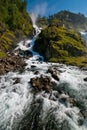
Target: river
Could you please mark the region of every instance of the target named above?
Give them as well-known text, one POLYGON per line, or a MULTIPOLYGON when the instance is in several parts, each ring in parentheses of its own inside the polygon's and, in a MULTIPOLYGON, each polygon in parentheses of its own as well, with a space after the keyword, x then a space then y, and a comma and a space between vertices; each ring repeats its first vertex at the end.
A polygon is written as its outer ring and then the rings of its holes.
POLYGON ((39 55, 39 53, 33 51, 33 46, 38 35, 41 31, 41 29, 39 29, 35 24, 34 28, 36 29, 36 34, 32 40, 28 39, 19 43, 18 42, 18 46, 15 50, 21 49, 22 50, 29 50, 33 53, 33 57, 24 60, 27 64, 24 71, 22 72, 10 72, 0 77, 0 130, 87 130, 87 82, 84 80, 87 76, 87 70, 81 70, 77 67, 73 66, 68 66, 63 64, 53 63, 48 63, 44 62, 44 58, 43 57, 39 55), (30 83, 31 78, 37 77, 41 77, 42 74, 44 77, 49 76, 51 80, 54 84, 52 91, 51 89, 51 94, 48 92, 42 91, 34 92, 34 91, 30 83), (59 81, 54 79, 51 74, 47 72, 49 68, 56 68, 56 71, 61 72, 58 74, 59 80, 59 81), (37 71, 39 72, 36 76, 35 72, 37 71))

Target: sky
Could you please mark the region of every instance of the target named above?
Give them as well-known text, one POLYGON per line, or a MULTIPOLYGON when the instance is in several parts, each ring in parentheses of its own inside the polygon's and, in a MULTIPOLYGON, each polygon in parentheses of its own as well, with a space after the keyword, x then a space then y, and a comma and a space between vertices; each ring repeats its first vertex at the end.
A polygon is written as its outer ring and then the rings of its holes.
POLYGON ((27 0, 28 3, 27 8, 28 12, 31 12, 36 13, 42 16, 48 16, 52 14, 56 13, 62 10, 68 10, 75 13, 79 13, 79 12, 85 15, 86 17, 87 15, 87 0, 27 0))

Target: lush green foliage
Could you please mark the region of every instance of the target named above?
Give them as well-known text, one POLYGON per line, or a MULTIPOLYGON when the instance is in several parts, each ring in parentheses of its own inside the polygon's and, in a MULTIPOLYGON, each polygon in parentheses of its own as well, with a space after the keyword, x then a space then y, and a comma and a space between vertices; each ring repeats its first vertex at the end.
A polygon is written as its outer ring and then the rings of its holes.
POLYGON ((14 41, 15 40, 23 38, 25 36, 32 36, 32 31, 33 29, 31 20, 28 13, 26 11, 26 7, 27 3, 26 0, 0 0, 0 51, 8 51, 8 50, 10 46, 14 41))
POLYGON ((6 26, 6 27, 12 31, 20 30, 24 32, 25 35, 30 35, 28 34, 32 31, 32 27, 31 20, 27 12, 26 11, 26 0, 11 0, 13 1, 9 0, 3 0, 5 1, 0 0, 0 22, 4 22, 6 26), (27 31, 28 29, 29 31, 29 32, 27 31))
POLYGON ((86 61, 87 50, 84 44, 84 40, 81 37, 79 33, 77 33, 70 29, 70 30, 64 27, 60 21, 56 19, 55 19, 51 21, 49 26, 43 30, 36 41, 36 43, 34 47, 34 49, 43 55, 44 55, 45 59, 45 60, 53 62, 60 62, 68 64, 78 65, 81 66, 85 66, 83 65, 87 62, 86 61))

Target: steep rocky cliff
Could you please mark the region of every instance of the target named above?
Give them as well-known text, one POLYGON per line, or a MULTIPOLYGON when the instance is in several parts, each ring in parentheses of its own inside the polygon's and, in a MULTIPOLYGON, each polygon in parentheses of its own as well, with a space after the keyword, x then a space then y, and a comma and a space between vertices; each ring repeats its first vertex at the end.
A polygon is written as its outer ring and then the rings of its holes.
POLYGON ((40 35, 38 37, 35 44, 34 49, 35 50, 39 52, 40 54, 44 56, 46 61, 56 62, 60 62, 64 63, 69 64, 80 66, 85 66, 87 65, 87 61, 86 57, 87 53, 87 49, 84 44, 85 41, 82 39, 80 34, 75 32, 74 31, 70 29, 70 30, 62 26, 61 22, 56 20, 53 20, 51 24, 46 28, 43 30, 42 31, 40 35))

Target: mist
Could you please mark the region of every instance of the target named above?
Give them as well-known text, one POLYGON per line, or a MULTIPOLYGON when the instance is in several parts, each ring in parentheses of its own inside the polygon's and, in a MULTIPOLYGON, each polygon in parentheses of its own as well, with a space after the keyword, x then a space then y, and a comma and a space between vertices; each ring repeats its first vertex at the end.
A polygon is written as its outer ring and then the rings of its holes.
POLYGON ((47 7, 47 3, 45 1, 44 3, 37 5, 36 5, 32 8, 30 12, 30 16, 32 20, 33 25, 36 25, 36 20, 37 22, 38 15, 43 16, 44 16, 45 12, 46 14, 47 7))

